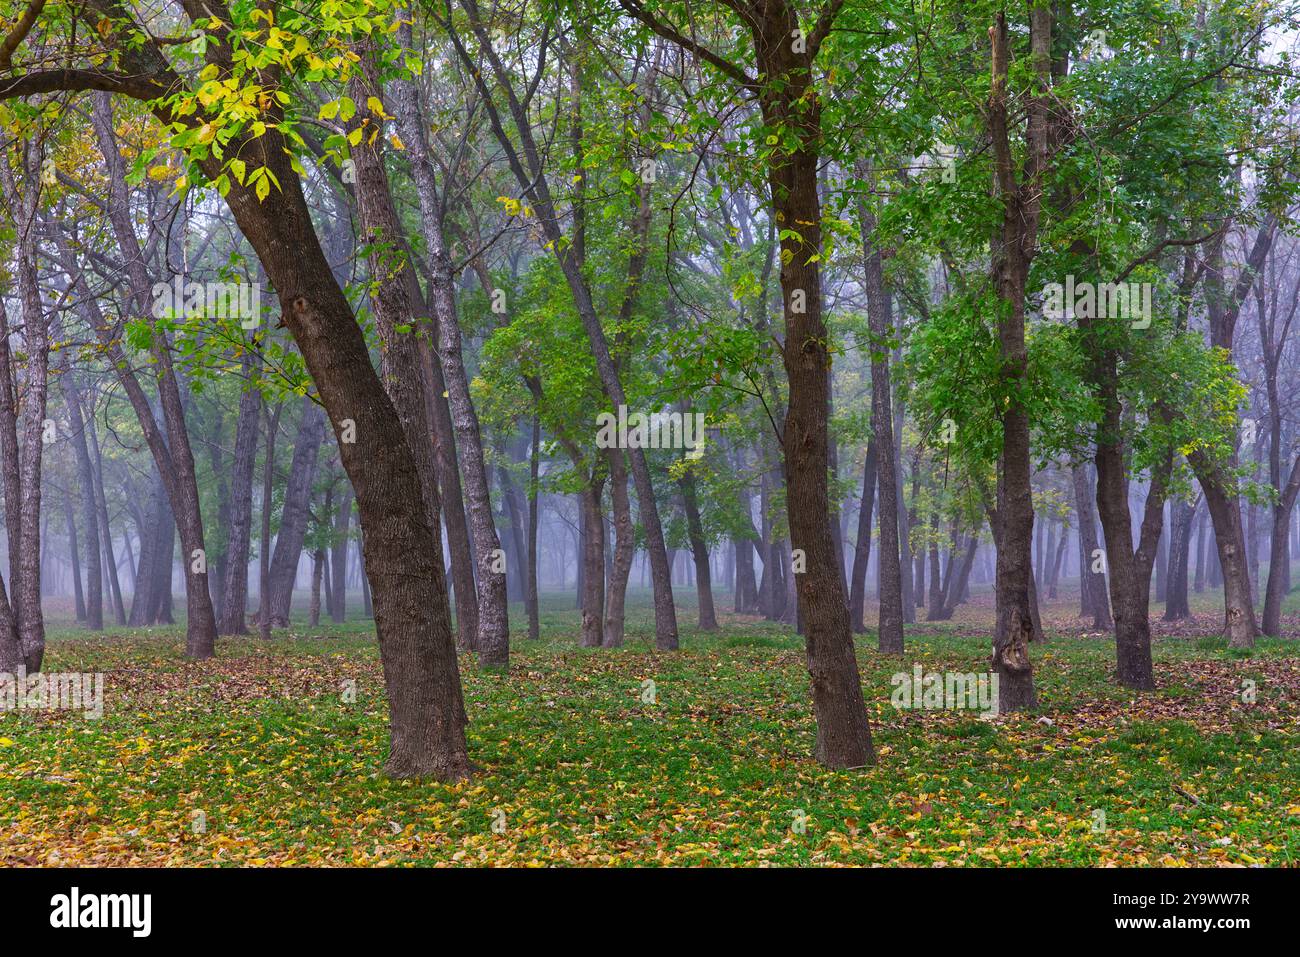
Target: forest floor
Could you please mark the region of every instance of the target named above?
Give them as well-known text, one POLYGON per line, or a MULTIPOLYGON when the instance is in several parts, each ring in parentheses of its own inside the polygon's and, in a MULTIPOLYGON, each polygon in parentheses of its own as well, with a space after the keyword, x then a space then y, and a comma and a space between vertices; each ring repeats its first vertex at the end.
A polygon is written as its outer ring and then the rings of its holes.
POLYGON ((693 609, 683 606, 681 653, 654 653, 647 597, 632 595, 628 645, 620 650, 578 649, 572 596, 550 596, 541 641, 516 640, 509 674, 481 673, 462 656, 475 778, 457 785, 387 781, 380 773, 387 749, 386 706, 371 622, 278 632, 273 641, 222 640, 213 662, 185 662, 178 629, 110 633, 100 637, 52 623, 47 671, 104 673, 104 714, 98 721, 75 712, 0 712, 0 865, 835 865, 1295 865, 1300 859, 1300 649, 1295 640, 1262 640, 1251 653, 1229 652, 1217 632, 1212 596, 1196 596, 1203 615, 1173 630, 1159 626, 1155 646, 1157 693, 1135 694, 1113 684, 1113 642, 1084 628, 1064 601, 1045 610, 1051 640, 1033 650, 1040 711, 985 720, 970 712, 899 710, 890 705, 891 675, 913 669, 987 672, 989 610, 979 596, 954 623, 908 626, 906 656, 880 657, 870 633, 859 640, 859 658, 879 763, 872 768, 832 773, 810 760, 815 731, 800 639, 776 624, 728 615, 719 634, 692 632, 693 609), (1255 703, 1242 701, 1246 681, 1255 681, 1255 703))

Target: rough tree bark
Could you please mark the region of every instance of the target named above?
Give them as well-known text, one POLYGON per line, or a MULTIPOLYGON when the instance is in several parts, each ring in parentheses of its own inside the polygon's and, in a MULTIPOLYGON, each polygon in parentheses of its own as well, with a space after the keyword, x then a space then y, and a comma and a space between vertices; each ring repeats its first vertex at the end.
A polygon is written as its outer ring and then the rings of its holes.
MULTIPOLYGON (((7 525, 10 539, 11 580, 14 584, 14 606, 20 648, 28 673, 40 670, 46 645, 41 600, 41 550, 42 458, 44 446, 49 350, 48 319, 43 308, 37 272, 37 222, 41 183, 39 144, 30 138, 20 145, 19 156, 25 187, 21 194, 16 187, 8 160, 0 161, 0 184, 10 209, 15 212, 17 237, 16 248, 18 298, 21 306, 26 377, 18 423, 22 442, 12 439, 17 449, 16 487, 21 495, 14 508, 6 512, 10 518, 16 513, 17 521, 7 525)), ((6 499, 11 489, 6 472, 6 499)), ((8 326, 0 331, 7 340, 8 326)), ((7 353, 4 365, 11 366, 7 353)), ((12 382, 17 396, 17 379, 12 382)))
POLYGON ((1002 419, 1002 450, 997 489, 997 551, 996 574, 997 617, 993 646, 992 666, 999 677, 1000 711, 1028 710, 1037 705, 1028 646, 1034 636, 1031 551, 1034 515, 1032 496, 1028 414, 1024 404, 1028 361, 1025 337, 1025 294, 1029 268, 1036 250, 1041 198, 1041 178, 1049 159, 1047 94, 1051 52, 1052 14, 1048 7, 1030 7, 1030 54, 1035 75, 1035 94, 1028 103, 1028 150, 1022 182, 1017 179, 1010 143, 1007 82, 1010 56, 1006 16, 999 12, 991 29, 991 84, 988 105, 988 127, 993 149, 997 195, 1003 208, 1002 224, 993 242, 993 278, 999 302, 997 325, 1001 364, 1000 387, 1006 396, 1002 419))

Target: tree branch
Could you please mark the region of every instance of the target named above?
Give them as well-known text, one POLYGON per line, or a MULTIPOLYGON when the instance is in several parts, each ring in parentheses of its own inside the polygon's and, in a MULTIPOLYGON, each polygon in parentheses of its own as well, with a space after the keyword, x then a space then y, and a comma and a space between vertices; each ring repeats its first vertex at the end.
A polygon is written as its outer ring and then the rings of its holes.
POLYGON ((638 20, 658 34, 692 52, 740 84, 744 89, 756 93, 759 88, 758 82, 750 77, 744 70, 701 44, 685 36, 672 26, 660 20, 640 6, 638 0, 618 0, 619 4, 629 15, 638 20))
POLYGON ((62 69, 36 72, 0 79, 0 100, 4 100, 62 91, 100 91, 125 95, 140 100, 154 100, 167 94, 169 89, 152 75, 112 73, 82 69, 62 69))
POLYGON ((808 39, 808 50, 810 60, 815 60, 821 45, 829 34, 833 26, 834 21, 843 6, 844 0, 829 0, 819 15, 816 23, 808 39))
POLYGON ((0 71, 7 71, 11 69, 11 59, 13 54, 30 32, 40 14, 45 6, 46 0, 31 0, 27 8, 13 29, 0 45, 0 71))

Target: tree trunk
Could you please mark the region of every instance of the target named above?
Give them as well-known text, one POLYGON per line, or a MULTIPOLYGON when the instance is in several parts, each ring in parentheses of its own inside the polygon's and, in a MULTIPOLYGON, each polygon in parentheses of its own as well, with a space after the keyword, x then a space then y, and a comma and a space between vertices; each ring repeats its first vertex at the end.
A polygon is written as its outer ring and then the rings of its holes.
POLYGON ((477 603, 478 625, 476 644, 480 667, 509 668, 509 631, 507 581, 501 561, 501 544, 493 519, 486 463, 478 418, 471 399, 462 354, 462 339, 454 296, 454 276, 444 237, 445 197, 440 195, 415 87, 405 80, 394 83, 394 106, 406 138, 424 232, 430 299, 436 321, 438 350, 462 477, 466 511, 477 564, 477 603))
POLYGON ((1294 460, 1286 486, 1279 490, 1278 500, 1273 507, 1269 566, 1262 622, 1262 633, 1274 637, 1281 636, 1281 605, 1287 590, 1287 573, 1289 569, 1289 531, 1292 513, 1297 496, 1300 492, 1300 455, 1294 460))
POLYGON ((790 391, 782 435, 791 545, 803 554, 805 571, 790 576, 798 581, 798 600, 806 628, 805 647, 818 730, 815 754, 820 763, 833 768, 852 768, 874 763, 875 759, 858 670, 842 574, 831 530, 827 480, 828 468, 829 355, 818 256, 822 250, 817 145, 821 136, 820 105, 811 83, 813 51, 788 41, 800 27, 794 11, 782 0, 770 0, 752 24, 758 72, 773 81, 763 86, 759 101, 765 124, 791 132, 796 145, 771 154, 767 171, 773 216, 791 227, 782 233, 780 274, 785 328, 783 359, 790 391))
POLYGON ((102 631, 104 627, 103 612, 103 574, 94 478, 85 431, 85 421, 82 414, 80 397, 70 372, 65 363, 60 377, 68 411, 73 446, 77 462, 79 482, 82 490, 82 506, 85 535, 87 580, 86 585, 86 624, 91 630, 102 631))
POLYGON ((1098 554, 1098 543, 1087 464, 1079 464, 1072 467, 1072 480, 1079 531, 1081 555, 1081 616, 1093 616, 1093 629, 1110 631, 1114 626, 1110 610, 1106 573, 1104 565, 1098 565, 1095 560, 1098 554))
POLYGON ((280 522, 269 572, 270 622, 272 627, 288 627, 291 611, 293 591, 310 515, 310 502, 319 451, 324 438, 325 415, 320 406, 308 397, 304 397, 298 433, 285 490, 280 522))
POLYGON ((1169 570, 1167 578, 1166 607, 1163 619, 1168 622, 1190 618, 1189 595, 1189 563, 1194 519, 1198 513, 1198 503, 1189 503, 1179 499, 1174 505, 1169 556, 1169 570))
POLYGON ((717 631, 718 626, 711 585, 711 573, 709 552, 705 539, 698 503, 694 476, 688 471, 679 479, 678 484, 682 494, 695 570, 698 605, 698 621, 700 631, 717 631))
POLYGON ((275 453, 279 422, 284 405, 277 403, 273 411, 269 405, 265 409, 266 420, 261 508, 261 539, 259 551, 259 609, 258 613, 259 635, 264 641, 271 638, 271 578, 270 574, 271 558, 271 516, 275 463, 275 453))
POLYGON ((156 526, 162 521, 159 498, 162 493, 161 479, 154 476, 145 501, 136 506, 132 495, 128 503, 132 508, 139 544, 139 557, 135 568, 132 600, 128 622, 129 627, 144 627, 154 623, 152 616, 155 605, 153 594, 156 579, 154 568, 157 558, 157 545, 156 526))
MULTIPOLYGON (((152 354, 156 363, 158 393, 166 431, 165 440, 136 375, 130 370, 122 351, 100 316, 95 331, 101 343, 108 347, 109 355, 140 422, 170 502, 170 511, 181 538, 187 597, 186 656, 197 660, 213 657, 217 630, 215 615, 209 591, 205 543, 194 459, 187 429, 179 382, 172 364, 170 343, 165 332, 155 328, 152 354)), ((96 94, 91 117, 107 170, 109 216, 117 243, 123 256, 137 316, 153 315, 153 284, 134 227, 126 181, 125 163, 117 145, 111 101, 106 93, 96 94)), ((170 563, 165 594, 170 607, 170 563)))
POLYGON ((585 528, 582 538, 582 603, 580 644, 584 647, 600 647, 603 643, 605 562, 604 555, 604 538, 601 527, 601 499, 603 479, 592 477, 588 481, 580 496, 585 528))
POLYGON ((957 605, 963 602, 968 580, 978 551, 978 530, 970 538, 966 549, 954 574, 949 576, 943 599, 937 613, 932 608, 927 616, 927 620, 950 620, 955 612, 957 605))
POLYGON ((332 601, 327 610, 333 623, 342 625, 346 620, 347 590, 347 574, 349 535, 352 513, 352 489, 345 481, 339 496, 334 517, 334 538, 331 550, 330 564, 332 601))
POLYGON ((10 583, 13 593, 13 605, 9 606, 7 594, 0 610, 0 652, 13 659, 5 670, 9 673, 16 673, 18 663, 25 665, 20 634, 22 607, 20 600, 22 572, 21 476, 17 432, 17 395, 15 374, 9 340, 12 331, 0 296, 0 473, 3 477, 5 517, 10 583))
POLYGON ((927 620, 929 620, 929 611, 940 607, 943 602, 942 566, 938 538, 941 517, 937 509, 931 514, 934 525, 935 536, 929 547, 930 580, 929 593, 927 603, 927 620))
MULTIPOLYGON (((126 626, 127 620, 112 538, 112 533, 103 481, 103 464, 94 419, 94 390, 92 389, 88 409, 83 421, 89 434, 91 452, 94 466, 93 483, 95 502, 100 526, 103 531, 102 541, 104 564, 107 571, 114 604, 116 623, 120 626, 126 626)), ((134 576, 134 564, 128 553, 128 567, 134 576)), ((124 533, 124 541, 129 549, 129 535, 124 533)))
MULTIPOLYGON (((1028 360, 1025 336, 1025 288, 1036 245, 1041 188, 1035 180, 1017 184, 1009 140, 1006 84, 1009 68, 1009 45, 1005 14, 999 13, 990 33, 992 43, 988 125, 993 147, 999 201, 1003 208, 1002 225, 993 242, 993 277, 1000 304, 997 325, 1000 357, 999 388, 1005 398, 1002 414, 1002 449, 997 492, 996 620, 992 665, 999 678, 1000 711, 1029 710, 1037 705, 1028 646, 1034 635, 1031 550, 1034 518, 1028 413, 1024 405, 1028 375, 1028 360)), ((1030 42, 1039 95, 1032 101, 1028 121, 1029 148, 1039 162, 1025 164, 1041 175, 1047 159, 1045 86, 1050 62, 1052 12, 1047 8, 1030 8, 1030 42)))
POLYGON ((1204 450, 1191 452, 1188 459, 1202 487, 1213 526, 1216 548, 1223 576, 1225 611, 1224 628, 1231 648, 1252 648, 1258 631, 1247 568, 1244 537, 1235 480, 1225 479, 1218 466, 1209 461, 1204 450))
MULTIPOLYGON (((48 319, 43 308, 37 271, 37 213, 39 202, 39 164, 36 141, 24 140, 19 151, 26 190, 20 195, 13 181, 8 160, 0 162, 4 192, 17 221, 17 286, 22 315, 26 374, 19 419, 22 440, 18 455, 18 484, 22 496, 17 508, 18 523, 7 525, 11 542, 11 578, 17 582, 14 588, 19 645, 28 673, 40 671, 45 651, 45 629, 41 603, 42 459, 44 447, 49 351, 48 319), (17 566, 12 565, 15 533, 18 537, 17 566)), ((1 331, 7 340, 8 327, 1 331)))
POLYGON ((165 493, 158 495, 160 520, 157 524, 157 557, 153 569, 155 580, 151 590, 152 601, 151 620, 159 624, 174 624, 172 600, 172 586, 177 528, 174 515, 167 497, 165 493))
POLYGON ((274 129, 262 136, 267 164, 283 187, 266 201, 259 201, 251 189, 235 183, 225 197, 242 231, 261 260, 279 296, 283 320, 297 343, 330 419, 360 510, 366 567, 363 590, 374 584, 374 612, 390 712, 390 753, 384 770, 392 777, 455 780, 470 776, 464 733, 465 717, 446 589, 413 452, 407 442, 400 418, 371 363, 362 331, 323 253, 297 177, 274 129))
MULTIPOLYGON (((529 640, 538 640, 540 636, 540 618, 538 584, 539 481, 540 451, 540 422, 538 412, 535 406, 532 417, 532 432, 529 457, 528 516, 527 569, 525 599, 527 608, 529 635, 529 640)), ((621 621, 619 633, 621 638, 621 621)))
POLYGON ((860 501, 857 532, 850 584, 850 618, 854 632, 865 632, 864 614, 867 570, 870 561, 872 516, 875 497, 877 462, 876 440, 874 434, 868 440, 864 466, 863 483, 860 501))
MULTIPOLYGON (((249 381, 241 394, 231 469, 231 522, 228 536, 226 577, 222 585, 224 594, 218 630, 220 635, 244 635, 248 633, 246 618, 248 599, 248 567, 251 543, 253 484, 262 401, 260 391, 249 381)), ((245 377, 252 377, 256 361, 251 351, 245 353, 242 362, 245 377)))
MULTIPOLYGON (((883 653, 902 654, 904 650, 903 624, 905 615, 899 530, 900 524, 897 463, 894 431, 889 351, 886 344, 891 333, 892 319, 891 299, 883 288, 883 255, 873 240, 875 220, 862 198, 859 202, 860 233, 865 253, 865 285, 871 338, 872 438, 878 459, 875 464, 878 488, 880 544, 878 563, 879 617, 878 648, 883 653)), ((864 161, 858 161, 856 176, 864 180, 871 174, 864 161)), ((860 524, 859 541, 863 537, 860 524)))
POLYGON ((615 534, 614 559, 606 596, 606 607, 604 641, 607 647, 621 647, 624 639, 626 590, 635 552, 635 533, 628 491, 629 479, 623 449, 611 448, 606 451, 610 469, 613 522, 615 534))
MULTIPOLYGON (((450 35, 460 58, 470 66, 490 125, 522 192, 530 200, 547 243, 556 258, 568 286, 591 349, 604 394, 614 408, 627 405, 626 395, 579 259, 566 236, 543 169, 530 118, 489 38, 475 0, 462 0, 481 54, 490 66, 502 96, 506 96, 509 112, 522 148, 522 154, 504 128, 495 100, 496 90, 489 86, 486 75, 466 49, 454 29, 450 35)), ((676 615, 666 547, 647 460, 642 448, 629 448, 628 454, 651 564, 656 627, 656 645, 659 650, 675 650, 678 646, 676 615)))
POLYGON ((320 623, 321 605, 321 589, 323 573, 325 562, 325 548, 317 547, 313 553, 312 576, 309 610, 309 623, 312 628, 318 627, 320 623))
POLYGON ((79 544, 70 487, 65 484, 63 500, 69 550, 69 559, 73 584, 75 613, 77 623, 86 624, 87 614, 82 582, 79 551, 79 544))

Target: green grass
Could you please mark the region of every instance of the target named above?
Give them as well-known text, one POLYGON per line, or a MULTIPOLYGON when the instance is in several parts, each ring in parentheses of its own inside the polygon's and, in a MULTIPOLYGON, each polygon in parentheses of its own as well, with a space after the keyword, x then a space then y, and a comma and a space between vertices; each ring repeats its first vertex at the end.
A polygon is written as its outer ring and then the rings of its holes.
POLYGON ((277 632, 274 641, 223 640, 213 662, 185 662, 178 629, 90 637, 74 628, 51 628, 48 671, 106 671, 106 715, 98 722, 70 713, 0 713, 0 864, 675 864, 1138 865, 1295 864, 1300 855, 1300 773, 1294 748, 1300 701, 1300 664, 1293 641, 1262 641, 1248 657, 1229 656, 1221 639, 1157 639, 1155 651, 1159 692, 1143 695, 1113 685, 1113 644, 1101 638, 1058 637, 1033 651, 1040 711, 979 721, 968 712, 898 711, 889 704, 890 675, 920 662, 926 670, 987 671, 988 638, 969 627, 910 626, 904 658, 878 656, 872 635, 861 636, 858 656, 880 762, 869 769, 831 773, 810 760, 815 735, 801 640, 779 625, 732 617, 719 635, 691 633, 692 610, 682 608, 683 648, 673 655, 653 652, 651 612, 644 595, 633 594, 627 648, 579 650, 571 595, 548 597, 542 640, 530 643, 516 635, 509 674, 480 674, 470 657, 461 657, 476 777, 458 785, 388 781, 380 774, 388 745, 383 687, 370 622, 277 632), (1256 683, 1256 703, 1240 700, 1245 679, 1256 683), (339 693, 347 681, 356 681, 355 704, 339 693), (642 701, 646 680, 654 681, 654 703, 642 701))

